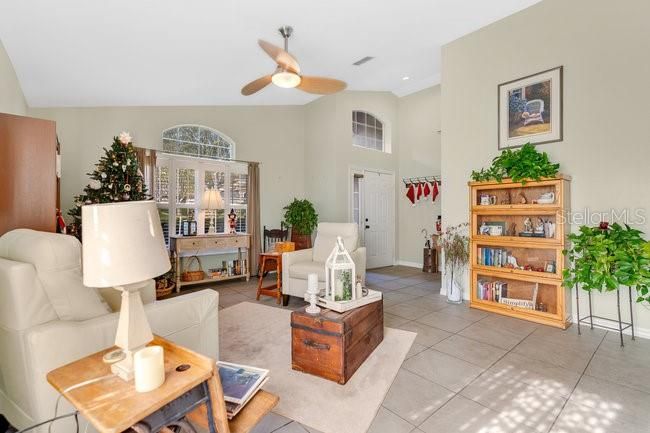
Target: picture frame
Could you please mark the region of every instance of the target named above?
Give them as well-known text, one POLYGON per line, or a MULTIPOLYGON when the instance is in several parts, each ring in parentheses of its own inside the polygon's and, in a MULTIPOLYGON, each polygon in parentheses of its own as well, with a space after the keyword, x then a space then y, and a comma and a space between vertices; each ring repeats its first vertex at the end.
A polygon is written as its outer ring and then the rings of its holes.
POLYGON ((491 236, 502 236, 506 235, 506 223, 501 221, 488 221, 484 223, 488 228, 488 230, 487 234, 491 236))
POLYGON ((563 65, 504 83, 498 84, 498 150, 520 147, 529 142, 533 145, 563 141, 563 65))

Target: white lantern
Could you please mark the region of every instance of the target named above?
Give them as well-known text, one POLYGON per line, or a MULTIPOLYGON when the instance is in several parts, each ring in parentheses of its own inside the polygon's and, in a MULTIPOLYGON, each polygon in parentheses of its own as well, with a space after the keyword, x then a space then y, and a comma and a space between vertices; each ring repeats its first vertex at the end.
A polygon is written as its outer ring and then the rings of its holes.
POLYGON ((346 301, 355 300, 362 295, 357 293, 355 264, 345 247, 342 239, 339 235, 335 246, 325 263, 326 278, 325 285, 325 299, 332 301, 346 301))

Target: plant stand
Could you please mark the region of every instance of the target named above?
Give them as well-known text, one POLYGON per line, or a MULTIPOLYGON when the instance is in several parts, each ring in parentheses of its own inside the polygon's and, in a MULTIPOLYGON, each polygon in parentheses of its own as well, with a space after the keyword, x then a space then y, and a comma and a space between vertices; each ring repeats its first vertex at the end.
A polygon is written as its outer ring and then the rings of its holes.
POLYGON ((621 348, 624 346, 623 334, 623 330, 631 328, 631 339, 635 341, 633 316, 632 293, 631 287, 628 287, 629 296, 630 322, 623 322, 621 318, 620 291, 618 287, 616 291, 618 320, 612 319, 592 314, 592 300, 591 291, 588 292, 589 310, 589 315, 582 318, 580 316, 580 309, 579 296, 580 288, 576 286, 576 295, 577 323, 578 334, 581 335, 580 323, 589 321, 590 329, 594 329, 593 320, 595 318, 614 324, 618 324, 618 327, 609 326, 600 324, 599 326, 605 329, 619 332, 621 348))

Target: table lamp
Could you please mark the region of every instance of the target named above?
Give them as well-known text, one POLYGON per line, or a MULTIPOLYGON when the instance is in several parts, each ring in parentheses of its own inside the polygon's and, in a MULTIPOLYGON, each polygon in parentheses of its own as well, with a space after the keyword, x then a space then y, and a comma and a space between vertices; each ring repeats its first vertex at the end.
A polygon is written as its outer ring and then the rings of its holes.
POLYGON ((121 360, 111 365, 112 371, 124 380, 131 380, 133 376, 133 353, 142 348, 154 338, 145 314, 139 290, 146 285, 149 279, 163 274, 171 268, 165 244, 157 207, 154 201, 132 201, 115 203, 86 205, 82 206, 82 219, 83 241, 82 251, 83 263, 83 284, 88 287, 113 287, 122 292, 120 313, 115 342, 123 353, 121 360))
MULTIPOLYGON (((222 209, 224 206, 223 199, 218 189, 214 188, 215 189, 209 188, 205 190, 202 198, 202 202, 201 209, 206 210, 213 210, 222 209)), ((213 216, 210 221, 210 226, 208 232, 210 234, 216 234, 215 222, 216 216, 213 216)))

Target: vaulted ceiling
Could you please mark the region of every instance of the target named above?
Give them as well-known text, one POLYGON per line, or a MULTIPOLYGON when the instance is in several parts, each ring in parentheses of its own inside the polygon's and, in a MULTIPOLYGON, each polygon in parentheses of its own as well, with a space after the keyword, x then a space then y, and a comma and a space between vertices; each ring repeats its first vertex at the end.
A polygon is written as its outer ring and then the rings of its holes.
POLYGON ((33 107, 54 106, 211 105, 303 104, 317 98, 294 89, 280 89, 272 85, 250 98, 242 96, 239 89, 249 81, 274 70, 274 64, 257 45, 258 37, 281 46, 282 40, 276 29, 285 24, 295 27, 289 50, 298 59, 304 74, 328 76, 344 80, 352 90, 390 91, 402 95, 440 82, 440 46, 535 3, 540 0, 283 0, 1 0, 0 5, 0 38, 14 66, 28 104, 33 107), (361 66, 351 64, 365 56, 374 56, 373 60, 361 66))

